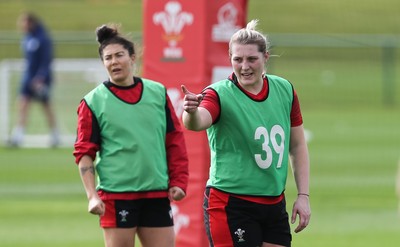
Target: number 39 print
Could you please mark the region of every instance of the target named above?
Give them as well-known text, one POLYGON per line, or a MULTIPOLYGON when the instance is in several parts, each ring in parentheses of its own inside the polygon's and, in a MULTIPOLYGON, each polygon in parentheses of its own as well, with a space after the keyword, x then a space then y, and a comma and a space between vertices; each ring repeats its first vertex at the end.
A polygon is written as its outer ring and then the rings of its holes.
POLYGON ((265 159, 263 159, 263 154, 255 154, 254 157, 257 164, 260 168, 265 169, 269 168, 271 166, 273 159, 273 151, 279 155, 279 158, 276 165, 277 169, 281 167, 285 148, 285 134, 283 128, 279 125, 274 125, 271 129, 269 134, 265 127, 258 127, 255 132, 254 139, 259 141, 263 136, 264 141, 262 144, 262 149, 266 155, 264 155, 265 159), (273 150, 269 147, 271 142, 273 150), (279 145, 278 143, 279 140, 279 145))

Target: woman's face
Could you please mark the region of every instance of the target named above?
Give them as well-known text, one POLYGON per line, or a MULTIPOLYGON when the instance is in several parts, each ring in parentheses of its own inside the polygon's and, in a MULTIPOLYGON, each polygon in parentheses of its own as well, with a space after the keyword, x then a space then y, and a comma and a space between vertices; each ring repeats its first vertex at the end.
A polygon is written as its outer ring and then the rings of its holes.
POLYGON ((130 56, 128 50, 123 47, 122 45, 118 44, 110 44, 103 49, 103 62, 107 70, 110 77, 110 81, 118 85, 125 86, 133 84, 133 67, 135 59, 135 55, 130 56))
POLYGON ((232 54, 230 58, 233 69, 238 81, 243 88, 250 92, 255 94, 259 93, 262 88, 263 82, 262 75, 264 72, 264 66, 269 56, 269 53, 263 53, 258 51, 258 46, 254 44, 241 44, 233 43, 231 49, 232 54))
POLYGON ((22 32, 27 33, 32 32, 33 30, 33 25, 29 20, 28 16, 24 15, 23 15, 21 16, 20 16, 17 22, 17 26, 21 29, 22 32))

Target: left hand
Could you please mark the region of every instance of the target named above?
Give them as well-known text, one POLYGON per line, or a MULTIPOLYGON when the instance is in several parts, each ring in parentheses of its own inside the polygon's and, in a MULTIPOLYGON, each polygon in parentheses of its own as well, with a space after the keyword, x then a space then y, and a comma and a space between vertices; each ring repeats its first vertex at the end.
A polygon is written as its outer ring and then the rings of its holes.
POLYGON ((309 223, 311 215, 311 212, 309 200, 309 196, 301 195, 299 195, 294 203, 292 212, 291 223, 294 224, 298 214, 299 216, 299 223, 294 232, 297 233, 301 231, 305 228, 306 228, 309 223))
POLYGON ((176 186, 172 186, 174 187, 169 188, 169 198, 175 201, 178 201, 183 199, 186 195, 184 191, 180 188, 176 186))

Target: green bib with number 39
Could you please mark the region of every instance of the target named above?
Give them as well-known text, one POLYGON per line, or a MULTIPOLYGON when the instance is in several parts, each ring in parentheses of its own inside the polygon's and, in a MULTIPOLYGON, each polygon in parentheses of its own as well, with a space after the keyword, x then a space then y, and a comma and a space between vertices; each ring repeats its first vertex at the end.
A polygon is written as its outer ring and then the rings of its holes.
POLYGON ((211 155, 211 162, 210 175, 206 185, 234 194, 259 196, 278 196, 284 191, 287 177, 289 159, 290 119, 293 97, 293 87, 286 79, 271 75, 267 75, 269 87, 268 97, 262 101, 256 101, 247 96, 239 87, 229 80, 224 80, 208 86, 216 91, 219 97, 221 110, 219 118, 207 131, 211 155))

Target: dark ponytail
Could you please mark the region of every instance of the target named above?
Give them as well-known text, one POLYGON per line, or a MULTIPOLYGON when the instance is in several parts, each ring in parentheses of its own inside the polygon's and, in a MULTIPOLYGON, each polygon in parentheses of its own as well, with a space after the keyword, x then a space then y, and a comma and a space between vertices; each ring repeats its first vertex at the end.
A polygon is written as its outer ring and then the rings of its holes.
POLYGON ((102 25, 96 28, 96 39, 99 44, 99 46, 98 50, 100 58, 103 60, 103 51, 105 47, 111 44, 119 44, 123 46, 129 52, 129 56, 135 54, 135 51, 133 42, 122 36, 119 32, 119 26, 114 24, 110 24, 112 25, 102 25))
POLYGON ((113 28, 111 28, 106 25, 102 25, 102 26, 96 28, 96 33, 97 37, 96 39, 100 44, 104 41, 108 39, 110 39, 118 35, 118 30, 113 28))

